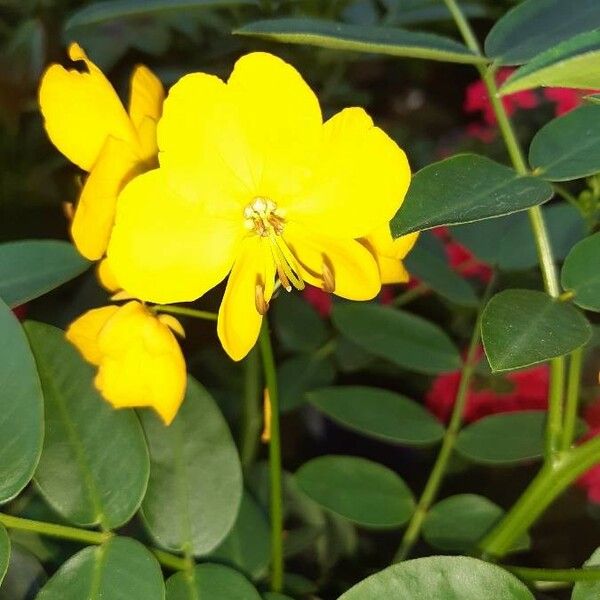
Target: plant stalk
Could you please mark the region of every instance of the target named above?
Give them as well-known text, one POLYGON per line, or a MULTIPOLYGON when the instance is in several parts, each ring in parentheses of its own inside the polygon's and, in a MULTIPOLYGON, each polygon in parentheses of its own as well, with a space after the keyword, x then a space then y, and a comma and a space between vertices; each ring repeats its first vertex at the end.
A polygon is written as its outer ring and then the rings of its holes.
POLYGON ((240 453, 242 465, 245 471, 254 463, 258 450, 262 419, 260 400, 261 396, 260 360, 258 348, 253 348, 244 361, 244 389, 242 411, 242 427, 240 443, 240 453))

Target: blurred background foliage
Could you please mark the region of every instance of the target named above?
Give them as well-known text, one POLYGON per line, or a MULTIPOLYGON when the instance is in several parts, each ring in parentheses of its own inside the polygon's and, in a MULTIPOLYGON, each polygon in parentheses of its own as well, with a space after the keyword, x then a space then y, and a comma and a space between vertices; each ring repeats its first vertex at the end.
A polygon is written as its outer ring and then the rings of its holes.
MULTIPOLYGON (((65 46, 71 41, 79 42, 125 98, 132 66, 142 62, 154 70, 168 87, 184 73, 200 70, 226 77, 238 56, 253 49, 272 51, 294 64, 318 93, 326 117, 344 106, 361 105, 405 148, 414 170, 459 151, 475 150, 505 163, 505 151, 481 107, 469 105, 468 91, 476 80, 476 71, 465 66, 278 44, 232 34, 240 27, 257 19, 276 16, 312 16, 359 24, 383 24, 457 36, 446 7, 436 0, 278 0, 223 2, 221 7, 190 8, 185 0, 110 0, 95 3, 76 0, 0 0, 0 241, 30 238, 68 238, 63 203, 76 199, 80 175, 53 148, 45 135, 36 100, 39 77, 50 61, 66 63, 65 46)), ((323 454, 356 454, 374 459, 398 471, 414 491, 423 485, 436 451, 430 449, 409 449, 362 437, 334 424, 306 403, 306 391, 335 383, 384 387, 422 401, 428 393, 433 378, 404 370, 363 350, 339 333, 304 297, 283 295, 275 301, 272 316, 281 361, 280 378, 283 409, 284 464, 291 473, 310 458, 323 454)), ((298 574, 287 583, 300 596, 312 593, 317 581, 320 598, 333 598, 389 561, 398 542, 398 531, 374 533, 356 529, 346 521, 322 510, 300 493, 290 477, 286 490, 289 534, 286 540, 289 570, 298 574)), ((438 293, 420 294, 410 308, 441 325, 462 349, 471 335, 474 295, 484 290, 486 278, 470 267, 451 272, 446 263, 447 239, 426 235, 407 265, 438 293)), ((574 489, 560 499, 536 527, 535 544, 522 563, 558 567, 581 564, 598 544, 600 525, 582 490, 574 489)), ((185 348, 190 371, 216 396, 235 433, 239 429, 244 367, 227 359, 216 340, 212 324, 187 322, 185 348)), ((472 492, 492 498, 501 506, 510 506, 538 467, 527 462, 513 468, 468 466, 458 457, 443 494, 472 492)), ((63 327, 87 308, 104 304, 106 297, 91 272, 26 307, 28 317, 63 327)), ((569 191, 579 203, 580 212, 564 203, 550 207, 559 257, 564 257, 574 243, 597 226, 600 179, 576 182, 569 191)), ((18 533, 12 577, 34 584, 58 567, 78 546, 18 533)), ((534 250, 523 214, 514 216, 500 286, 540 288, 534 250)), ((556 102, 536 91, 534 111, 517 105, 513 117, 520 136, 527 144, 535 132, 555 115, 556 102)), ((495 220, 456 229, 456 238, 482 258, 497 250, 498 224, 495 220)), ((513 3, 509 0, 471 0, 460 3, 482 36, 513 3)), ((32 518, 58 520, 33 489, 11 506, 11 512, 32 518)), ((247 477, 252 496, 247 502, 266 506, 264 465, 259 462, 247 477)), ((587 361, 585 396, 591 402, 597 397, 598 362, 594 347, 600 340, 597 334, 587 361)), ((500 391, 513 390, 515 382, 499 376, 493 378, 482 362, 475 384, 500 391)), ((250 536, 259 539, 261 513, 250 507, 250 536)), ((199 301, 199 307, 215 310, 222 290, 215 290, 199 301)), ((256 576, 267 563, 259 556, 258 564, 243 565, 256 576)), ((31 596, 8 596, 0 589, 0 600, 15 600, 31 596)), ((393 299, 406 291, 400 287, 387 291, 393 299)), ((433 551, 423 541, 416 555, 433 551)))

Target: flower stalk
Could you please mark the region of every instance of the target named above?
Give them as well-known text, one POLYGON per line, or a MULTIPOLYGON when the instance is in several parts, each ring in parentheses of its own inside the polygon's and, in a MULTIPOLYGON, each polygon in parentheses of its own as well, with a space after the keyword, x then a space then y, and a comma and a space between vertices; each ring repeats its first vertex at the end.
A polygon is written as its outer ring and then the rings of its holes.
POLYGON ((279 419, 279 401, 277 376, 273 351, 267 318, 264 318, 260 332, 259 342, 266 388, 270 402, 270 426, 265 428, 269 430, 269 462, 270 484, 270 511, 271 533, 271 591, 276 592, 281 592, 283 585, 284 562, 283 557, 283 514, 281 445, 279 419))

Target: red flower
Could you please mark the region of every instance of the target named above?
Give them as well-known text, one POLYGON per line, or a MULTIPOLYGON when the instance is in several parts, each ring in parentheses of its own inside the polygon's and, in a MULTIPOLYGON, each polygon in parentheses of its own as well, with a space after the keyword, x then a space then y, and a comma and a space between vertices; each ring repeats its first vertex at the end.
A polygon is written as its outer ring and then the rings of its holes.
MULTIPOLYGON (((472 422, 492 414, 529 410, 544 410, 547 406, 548 382, 548 368, 544 365, 510 373, 501 379, 497 376, 486 381, 475 382, 481 386, 472 386, 468 395, 463 420, 468 423, 472 422), (491 388, 491 383, 496 383, 498 389, 491 388)), ((461 373, 458 371, 441 375, 436 378, 425 396, 426 405, 431 412, 444 422, 449 420, 457 394, 461 373)))
MULTIPOLYGON (((590 469, 577 480, 577 485, 586 491, 588 500, 593 503, 600 504, 600 463, 590 469)), ((584 410, 583 417, 589 428, 589 430, 581 439, 582 442, 600 435, 600 399, 589 406, 584 410)))
POLYGON ((333 304, 331 294, 325 292, 319 288, 313 286, 307 285, 303 291, 303 295, 307 302, 312 305, 322 318, 328 318, 331 312, 333 304))
POLYGON ((544 96, 549 100, 556 103, 555 110, 555 115, 558 116, 565 114, 581 105, 584 96, 595 93, 597 93, 597 90, 586 90, 566 88, 545 88, 543 91, 544 96))

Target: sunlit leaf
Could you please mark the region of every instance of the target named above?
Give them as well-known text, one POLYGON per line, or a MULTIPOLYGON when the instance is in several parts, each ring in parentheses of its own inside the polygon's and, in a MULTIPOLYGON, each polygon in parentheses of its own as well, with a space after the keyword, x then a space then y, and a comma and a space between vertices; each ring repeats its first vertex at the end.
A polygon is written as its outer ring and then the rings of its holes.
POLYGON ((578 243, 572 250, 566 259, 561 272, 561 281, 564 288, 571 291, 575 294, 573 301, 582 308, 600 312, 600 269, 598 269, 598 260, 600 256, 600 233, 596 233, 578 243))

